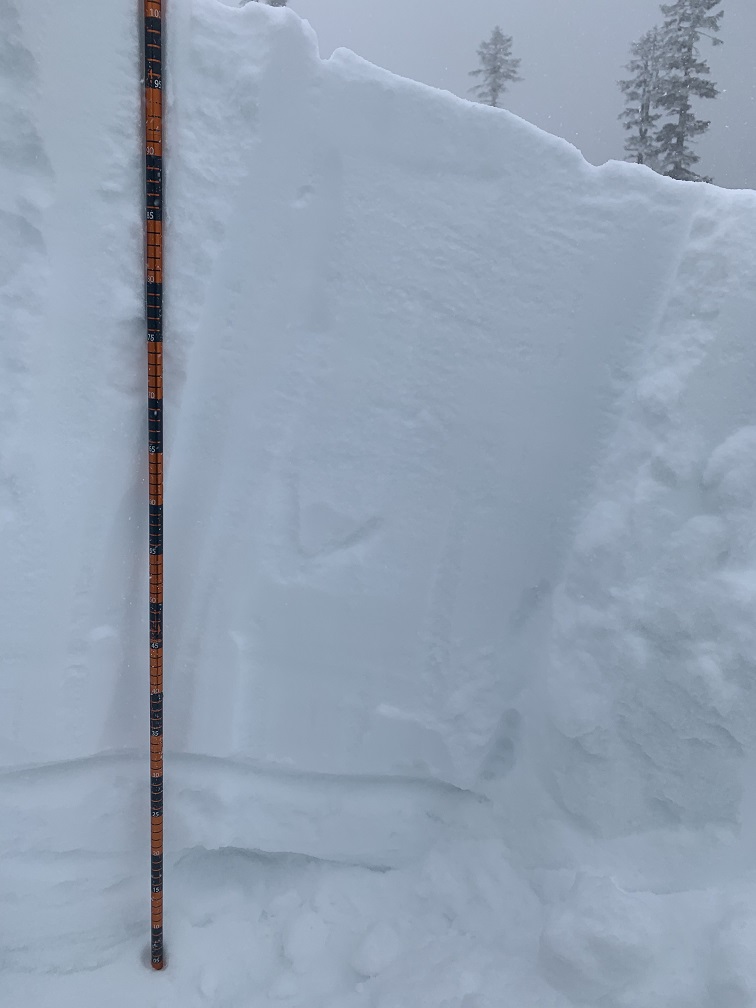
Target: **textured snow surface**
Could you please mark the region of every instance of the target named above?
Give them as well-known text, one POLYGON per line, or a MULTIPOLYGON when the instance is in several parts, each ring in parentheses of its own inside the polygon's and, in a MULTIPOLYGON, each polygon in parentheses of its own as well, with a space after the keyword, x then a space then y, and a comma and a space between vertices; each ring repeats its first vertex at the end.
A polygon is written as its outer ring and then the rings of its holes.
POLYGON ((588 166, 573 147, 503 113, 391 76, 343 50, 321 62, 311 30, 292 11, 209 0, 173 0, 167 10, 167 570, 168 924, 170 969, 156 977, 142 964, 148 915, 145 443, 139 20, 133 4, 0 0, 0 972, 0 1004, 290 1008, 747 1008, 756 1003, 756 699, 756 195, 664 180, 635 165, 588 166))

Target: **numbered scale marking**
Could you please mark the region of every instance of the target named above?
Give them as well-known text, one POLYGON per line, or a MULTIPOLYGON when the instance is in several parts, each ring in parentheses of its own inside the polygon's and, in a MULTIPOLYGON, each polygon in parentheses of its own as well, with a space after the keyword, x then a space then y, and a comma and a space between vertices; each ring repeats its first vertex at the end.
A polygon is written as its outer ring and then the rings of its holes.
POLYGON ((148 362, 149 540, 150 742, 151 808, 151 962, 154 969, 161 970, 164 965, 163 923, 163 403, 162 328, 163 274, 162 212, 163 207, 162 160, 162 62, 163 0, 147 0, 144 4, 145 164, 145 233, 145 296, 148 362))

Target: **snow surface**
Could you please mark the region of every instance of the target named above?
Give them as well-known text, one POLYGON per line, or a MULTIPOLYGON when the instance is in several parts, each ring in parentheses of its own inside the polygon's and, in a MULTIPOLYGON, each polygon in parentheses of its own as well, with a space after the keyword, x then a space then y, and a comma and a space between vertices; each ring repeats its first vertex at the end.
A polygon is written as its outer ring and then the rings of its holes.
POLYGON ((748 1008, 756 1003, 756 704, 752 693, 756 660, 756 195, 664 180, 637 165, 588 166, 574 148, 511 116, 393 76, 342 50, 321 62, 312 30, 291 11, 208 0, 174 0, 168 10, 167 526, 168 970, 157 977, 142 964, 148 912, 144 371, 139 24, 133 4, 0 0, 0 612, 0 1004, 11 1006, 386 1008, 748 1008))

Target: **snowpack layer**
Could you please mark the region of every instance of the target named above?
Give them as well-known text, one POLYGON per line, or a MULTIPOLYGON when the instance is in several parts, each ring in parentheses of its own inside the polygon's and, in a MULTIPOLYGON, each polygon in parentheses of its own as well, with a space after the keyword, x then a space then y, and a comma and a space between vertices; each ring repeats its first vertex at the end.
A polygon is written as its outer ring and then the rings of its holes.
POLYGON ((158 980, 138 969, 146 928, 146 454, 139 30, 134 4, 0 0, 0 857, 0 901, 17 909, 0 924, 0 1001, 60 1008, 75 1004, 327 1008, 746 1007, 756 1002, 753 899, 756 546, 755 195, 669 181, 622 163, 591 168, 574 148, 509 115, 392 76, 343 51, 321 62, 311 30, 290 11, 206 0, 173 0, 167 30, 167 700, 170 971, 158 980))
MULTIPOLYGON (((509 703, 527 679, 544 633, 543 604, 559 573, 602 438, 609 433, 621 378, 662 313, 696 210, 713 192, 661 185, 652 174, 614 165, 596 172, 571 147, 514 118, 393 77, 342 51, 320 62, 313 35, 294 17, 214 2, 181 2, 169 21, 167 137, 167 639, 170 748, 179 751, 248 758, 292 770, 426 776, 466 785, 475 779, 509 703)), ((57 56, 72 15, 51 3, 21 26, 12 4, 3 6, 14 56, 3 66, 33 80, 9 186, 6 311, 12 311, 4 469, 7 641, 5 762, 15 766, 143 745, 144 418, 141 325, 138 47, 130 2, 96 14, 97 63, 85 67, 57 56)))

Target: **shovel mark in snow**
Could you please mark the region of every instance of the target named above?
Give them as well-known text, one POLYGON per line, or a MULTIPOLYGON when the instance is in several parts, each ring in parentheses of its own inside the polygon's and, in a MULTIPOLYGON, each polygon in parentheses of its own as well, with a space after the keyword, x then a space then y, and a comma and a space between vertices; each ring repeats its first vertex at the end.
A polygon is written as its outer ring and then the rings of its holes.
POLYGON ((356 548, 368 542, 379 531, 383 520, 377 515, 361 521, 325 503, 314 503, 300 509, 297 540, 299 553, 308 559, 321 559, 327 556, 333 556, 356 548))

